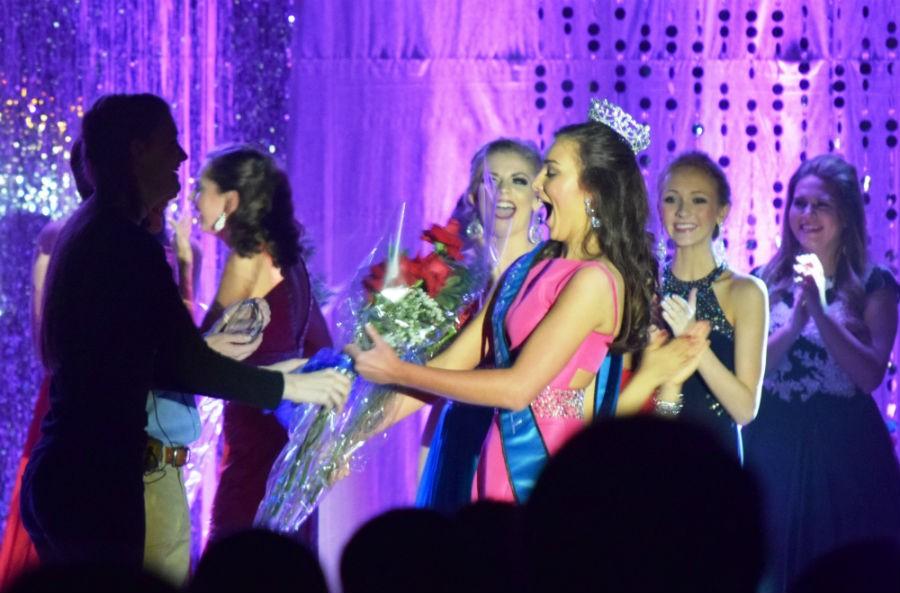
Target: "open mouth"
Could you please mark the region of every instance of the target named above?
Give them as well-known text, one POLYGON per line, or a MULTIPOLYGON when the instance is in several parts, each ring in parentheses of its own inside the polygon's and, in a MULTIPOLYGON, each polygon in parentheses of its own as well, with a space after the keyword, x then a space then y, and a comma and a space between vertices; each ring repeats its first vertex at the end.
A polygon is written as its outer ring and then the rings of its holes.
POLYGON ((673 226, 674 231, 677 233, 688 233, 694 231, 698 226, 694 224, 678 223, 673 226))
POLYGON ((824 229, 820 226, 804 225, 800 225, 800 231, 805 234, 812 234, 820 232, 824 229))
POLYGON ((553 215, 553 211, 554 209, 552 204, 548 201, 541 200, 545 212, 545 216, 544 218, 548 225, 552 224, 551 223, 551 219, 553 215))
POLYGON ((513 202, 506 200, 500 200, 496 203, 495 210, 495 215, 497 219, 504 220, 510 219, 515 215, 517 208, 513 202))

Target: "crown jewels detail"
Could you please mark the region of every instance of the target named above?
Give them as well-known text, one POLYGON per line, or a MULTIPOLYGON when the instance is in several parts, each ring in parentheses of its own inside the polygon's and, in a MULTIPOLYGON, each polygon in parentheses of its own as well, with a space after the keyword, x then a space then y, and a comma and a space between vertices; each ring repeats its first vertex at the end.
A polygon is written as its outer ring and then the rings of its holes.
POLYGON ((646 149, 650 144, 650 126, 640 124, 627 112, 617 105, 605 99, 591 99, 591 104, 588 115, 591 121, 602 123, 610 127, 624 138, 635 154, 646 149))

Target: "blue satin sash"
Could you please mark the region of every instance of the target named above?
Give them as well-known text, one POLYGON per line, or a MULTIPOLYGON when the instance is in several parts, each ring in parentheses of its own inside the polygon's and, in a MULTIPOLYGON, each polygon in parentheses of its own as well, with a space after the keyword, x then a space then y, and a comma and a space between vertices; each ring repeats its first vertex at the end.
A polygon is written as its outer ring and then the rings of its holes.
POLYGON ((480 453, 494 415, 493 408, 449 402, 441 412, 424 466, 417 493, 416 506, 433 509, 450 515, 471 502, 473 482, 480 458, 480 453))
MULTIPOLYGON (((453 513, 470 502, 472 484, 480 457, 481 449, 494 413, 492 409, 453 402, 442 411, 424 468, 417 495, 416 505, 453 513)), ((532 410, 530 406, 520 411, 499 410, 498 423, 508 474, 516 500, 522 504, 527 500, 549 455, 532 410)), ((545 245, 541 244, 513 264, 506 273, 489 312, 491 327, 491 347, 496 368, 509 368, 514 360, 505 331, 505 319, 511 305, 523 287, 526 278, 545 245)), ((622 356, 608 354, 597 376, 594 403, 594 418, 602 418, 614 415, 622 368, 622 356)))
MULTIPOLYGON (((508 476, 515 499, 520 504, 527 501, 550 454, 530 405, 522 410, 498 410, 498 424, 508 476)), ((540 246, 527 256, 519 259, 511 268, 501 289, 491 316, 493 339, 492 348, 497 368, 508 368, 513 362, 505 330, 505 321, 509 308, 521 289, 536 256, 540 251, 540 246)), ((614 414, 621 377, 622 356, 610 354, 606 356, 595 381, 594 419, 609 417, 614 414)))
MULTIPOLYGON (((516 501, 522 504, 526 501, 549 454, 531 407, 528 406, 522 410, 498 410, 498 424, 508 475, 516 501)), ((511 304, 519 293, 541 247, 541 245, 527 255, 519 259, 511 266, 501 287, 490 318, 492 329, 492 349, 496 368, 509 368, 513 362, 505 329, 505 320, 511 304)))
MULTIPOLYGON (((449 513, 453 513, 471 502, 472 485, 480 458, 481 450, 494 416, 494 409, 452 402, 445 406, 441 413, 423 470, 417 493, 416 505, 449 513)), ((494 307, 502 306, 506 311, 518 292, 543 245, 543 243, 515 262, 505 275, 495 298, 494 307)))

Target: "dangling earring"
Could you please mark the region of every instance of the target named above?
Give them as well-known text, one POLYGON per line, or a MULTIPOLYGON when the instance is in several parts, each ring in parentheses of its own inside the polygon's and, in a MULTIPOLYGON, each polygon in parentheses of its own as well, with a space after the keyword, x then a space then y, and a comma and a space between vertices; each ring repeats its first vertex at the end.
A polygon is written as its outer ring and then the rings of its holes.
POLYGON ((224 229, 226 224, 227 216, 224 211, 217 217, 213 224, 212 228, 216 233, 220 232, 224 229))
POLYGON ((660 237, 657 242, 656 249, 656 256, 658 263, 660 271, 666 266, 668 253, 667 244, 666 240, 662 237, 660 237))
POLYGON ((717 223, 714 233, 715 238, 712 245, 713 255, 717 265, 722 265, 725 261, 727 256, 725 243, 721 235, 720 225, 717 223))
POLYGON ((543 211, 539 211, 531 217, 528 232, 528 239, 531 244, 536 245, 542 241, 543 237, 541 228, 544 222, 543 217, 543 211))
POLYGON ((591 203, 591 198, 585 198, 584 203, 586 212, 590 220, 591 227, 595 229, 599 229, 601 225, 601 220, 597 216, 595 211, 591 203))
POLYGON ((480 221, 476 215, 466 228, 466 236, 470 239, 474 240, 478 240, 482 238, 484 230, 482 225, 480 221))

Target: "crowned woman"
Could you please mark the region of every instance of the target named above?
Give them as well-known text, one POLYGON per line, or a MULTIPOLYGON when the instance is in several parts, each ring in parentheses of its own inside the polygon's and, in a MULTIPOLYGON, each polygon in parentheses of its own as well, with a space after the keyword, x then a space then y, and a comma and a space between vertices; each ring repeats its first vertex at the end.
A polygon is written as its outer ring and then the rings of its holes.
MULTIPOLYGON (((635 155, 649 144, 649 128, 638 124, 629 114, 607 101, 593 101, 589 122, 558 129, 556 138, 532 186, 547 212, 550 238, 514 263, 505 273, 491 301, 444 352, 423 366, 401 360, 373 328, 367 329, 375 346, 366 352, 354 345, 346 347, 359 373, 368 380, 416 393, 404 398, 400 418, 438 397, 497 409, 482 451, 472 491, 478 498, 525 502, 547 458, 612 400, 605 388, 608 383, 601 368, 608 355, 632 352, 648 346, 651 301, 656 289, 656 265, 645 229, 648 211, 647 191, 635 155), (484 368, 483 360, 492 361, 492 368, 484 368), (592 385, 600 386, 596 393, 589 392, 592 385)), ((692 373, 705 346, 706 325, 702 323, 665 345, 655 338, 645 351, 642 365, 625 389, 648 393, 665 382, 677 382, 692 373)))

